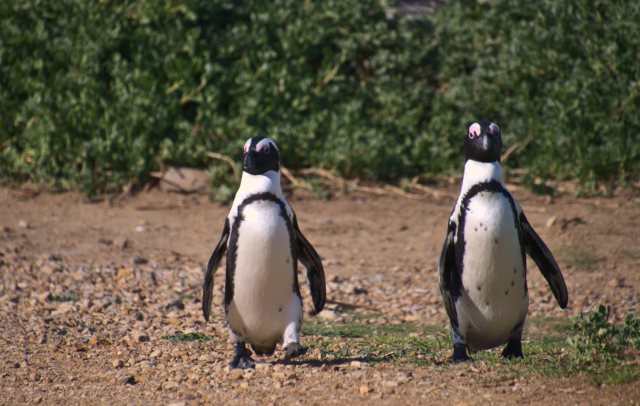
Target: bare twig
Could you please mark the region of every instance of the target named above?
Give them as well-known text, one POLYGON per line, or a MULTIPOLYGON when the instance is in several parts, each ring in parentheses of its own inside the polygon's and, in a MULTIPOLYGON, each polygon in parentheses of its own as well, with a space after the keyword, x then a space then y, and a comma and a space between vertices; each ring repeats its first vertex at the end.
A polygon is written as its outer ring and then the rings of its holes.
POLYGON ((236 162, 231 158, 225 155, 213 152, 207 152, 207 156, 216 159, 224 161, 230 164, 232 168, 234 175, 235 180, 238 181, 239 179, 239 174, 236 162))
POLYGON ((322 169, 315 169, 311 168, 313 169, 308 169, 301 171, 304 174, 313 174, 324 177, 324 178, 328 179, 337 183, 340 190, 335 196, 338 197, 346 192, 346 183, 343 178, 333 175, 330 171, 322 169))
POLYGON ((417 184, 413 185, 413 189, 414 188, 425 191, 425 192, 429 193, 434 196, 434 197, 439 198, 442 196, 447 197, 454 199, 458 198, 457 197, 447 192, 439 190, 437 190, 428 186, 420 184, 417 184))
POLYGON ((311 185, 304 180, 300 179, 298 179, 286 168, 282 165, 280 165, 280 169, 282 174, 295 186, 300 187, 307 189, 312 190, 312 189, 311 185))

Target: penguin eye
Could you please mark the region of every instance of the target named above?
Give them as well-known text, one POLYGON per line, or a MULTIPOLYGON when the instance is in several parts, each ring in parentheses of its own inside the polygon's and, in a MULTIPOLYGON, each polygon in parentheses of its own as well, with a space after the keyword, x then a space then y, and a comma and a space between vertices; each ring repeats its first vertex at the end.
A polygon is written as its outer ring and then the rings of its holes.
POLYGON ((268 144, 263 147, 262 152, 266 153, 264 154, 269 154, 270 150, 270 148, 269 144, 268 144))
POLYGON ((475 132, 469 132, 469 138, 472 139, 477 135, 475 132))

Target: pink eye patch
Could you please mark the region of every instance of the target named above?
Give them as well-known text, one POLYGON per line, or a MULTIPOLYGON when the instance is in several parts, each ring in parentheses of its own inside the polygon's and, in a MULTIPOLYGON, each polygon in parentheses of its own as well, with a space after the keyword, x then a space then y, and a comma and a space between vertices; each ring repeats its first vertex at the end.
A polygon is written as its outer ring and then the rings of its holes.
POLYGON ((491 123, 489 127, 490 131, 492 135, 497 135, 499 132, 499 128, 496 124, 492 123, 491 123))
POLYGON ((266 138, 262 140, 256 145, 256 150, 257 152, 261 152, 263 151, 267 153, 269 152, 271 147, 275 147, 275 145, 271 139, 267 138, 266 138))
POLYGON ((468 130, 469 137, 472 139, 477 136, 479 136, 481 132, 481 128, 479 124, 477 123, 475 123, 471 125, 468 130))

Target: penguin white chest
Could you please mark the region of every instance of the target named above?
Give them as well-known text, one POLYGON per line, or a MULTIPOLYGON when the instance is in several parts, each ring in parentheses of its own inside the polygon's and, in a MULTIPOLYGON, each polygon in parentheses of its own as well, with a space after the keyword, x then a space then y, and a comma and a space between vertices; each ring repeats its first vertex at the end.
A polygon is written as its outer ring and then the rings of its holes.
POLYGON ((238 231, 236 262, 234 273, 234 296, 227 309, 228 319, 233 331, 247 341, 257 344, 280 341, 287 324, 292 320, 301 317, 302 308, 300 299, 294 290, 294 261, 288 224, 280 205, 274 201, 260 200, 244 207, 238 231))
POLYGON ((462 280, 463 290, 456 306, 460 321, 459 331, 465 337, 470 348, 477 350, 489 348, 502 344, 516 325, 520 324, 526 316, 528 308, 528 297, 526 291, 526 278, 523 254, 518 236, 516 217, 509 199, 501 193, 480 192, 469 201, 463 226, 464 252, 462 259, 462 280))

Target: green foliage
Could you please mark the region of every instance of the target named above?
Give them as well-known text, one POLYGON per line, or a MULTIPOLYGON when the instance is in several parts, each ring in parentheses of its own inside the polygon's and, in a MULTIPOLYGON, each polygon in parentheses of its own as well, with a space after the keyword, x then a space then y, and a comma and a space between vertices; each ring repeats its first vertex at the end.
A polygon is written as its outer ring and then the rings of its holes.
POLYGON ((161 336, 161 339, 169 340, 170 341, 176 343, 184 341, 190 342, 195 341, 205 342, 210 341, 214 341, 218 340, 214 337, 207 336, 203 333, 195 333, 191 332, 193 333, 171 335, 165 334, 161 336))
POLYGON ((610 306, 599 305, 595 311, 585 316, 581 313, 574 321, 573 330, 578 333, 574 336, 569 338, 569 343, 576 349, 578 353, 586 355, 593 359, 601 358, 608 360, 624 354, 624 350, 629 347, 640 350, 640 320, 632 314, 627 314, 624 319, 624 326, 618 326, 608 322, 610 314, 610 306))
POLYGON ((103 192, 145 178, 163 162, 209 168, 216 200, 229 201, 237 183, 227 162, 208 160, 205 151, 215 151, 239 161, 244 142, 251 136, 266 135, 277 141, 284 166, 289 168, 322 167, 347 176, 372 175, 376 180, 459 172, 463 163, 462 140, 470 123, 483 119, 500 124, 506 148, 521 141, 521 149, 504 163, 507 168, 528 168, 525 180, 576 179, 589 191, 599 182, 635 180, 640 172, 640 89, 638 48, 640 44, 640 6, 637 2, 576 0, 549 2, 511 0, 452 2, 432 17, 409 21, 398 15, 388 22, 380 0, 301 1, 297 0, 169 0, 164 2, 76 0, 24 0, 0 2, 0 182, 43 181, 58 189, 80 186, 86 193, 103 192))

